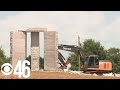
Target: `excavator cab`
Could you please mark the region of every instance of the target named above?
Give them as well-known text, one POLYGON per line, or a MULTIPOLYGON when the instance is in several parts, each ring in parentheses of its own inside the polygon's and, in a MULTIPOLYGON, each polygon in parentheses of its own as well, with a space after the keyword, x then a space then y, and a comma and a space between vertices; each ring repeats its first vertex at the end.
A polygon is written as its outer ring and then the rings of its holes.
POLYGON ((84 66, 88 68, 98 68, 99 66, 99 61, 100 59, 98 55, 88 55, 90 56, 86 57, 86 59, 84 63, 84 66))
POLYGON ((108 60, 101 60, 98 55, 88 55, 90 56, 86 57, 86 59, 84 63, 84 65, 82 65, 82 68, 84 72, 89 71, 91 71, 91 74, 93 72, 100 73, 104 73, 102 72, 109 73, 112 71, 112 63, 108 60))

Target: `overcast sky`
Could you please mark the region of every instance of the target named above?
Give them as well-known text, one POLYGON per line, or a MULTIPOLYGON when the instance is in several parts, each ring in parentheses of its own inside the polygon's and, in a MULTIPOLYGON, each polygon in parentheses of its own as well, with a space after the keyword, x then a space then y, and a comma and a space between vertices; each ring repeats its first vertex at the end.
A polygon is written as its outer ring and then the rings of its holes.
POLYGON ((8 57, 10 54, 9 55, 10 45, 9 37, 10 31, 26 30, 27 28, 34 27, 45 27, 49 30, 47 31, 57 31, 58 33, 59 39, 59 43, 66 44, 77 44, 77 36, 79 35, 81 39, 81 42, 86 39, 91 38, 96 39, 94 40, 100 41, 102 45, 106 48, 112 47, 116 47, 120 48, 120 25, 120 12, 118 11, 95 11, 84 11, 86 12, 80 11, 0 11, 0 45, 5 51, 5 53, 8 57))

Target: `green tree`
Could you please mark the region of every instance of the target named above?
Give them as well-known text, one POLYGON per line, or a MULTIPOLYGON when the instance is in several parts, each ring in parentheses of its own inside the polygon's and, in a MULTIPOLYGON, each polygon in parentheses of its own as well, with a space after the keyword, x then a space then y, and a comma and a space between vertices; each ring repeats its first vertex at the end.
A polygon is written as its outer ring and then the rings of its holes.
MULTIPOLYGON (((80 61, 79 63, 79 57, 77 53, 73 53, 71 54, 70 52, 70 57, 72 57, 71 66, 71 68, 69 69, 73 70, 77 70, 77 71, 81 68, 78 66, 80 66, 82 62, 80 61)), ((82 45, 80 41, 80 37, 78 35, 78 46, 81 50, 82 49, 81 46, 82 45)))
MULTIPOLYGON (((80 39, 78 36, 78 44, 82 53, 83 56, 95 54, 96 55, 100 55, 98 56, 102 59, 105 59, 106 57, 106 51, 102 45, 101 46, 100 42, 96 42, 95 40, 91 39, 87 39, 82 43, 80 43, 80 39)), ((71 68, 69 69, 74 70, 78 70, 79 69, 79 65, 78 61, 79 63, 78 55, 75 53, 74 53, 69 56, 73 57, 73 59, 71 63, 71 68)), ((81 66, 83 63, 81 59, 80 64, 81 66)))
POLYGON ((2 48, 1 46, 0 48, 0 68, 2 65, 3 64, 6 62, 6 57, 3 49, 2 48))
POLYGON ((96 41, 92 39, 86 39, 83 43, 83 48, 82 46, 83 51, 89 55, 93 54, 98 55, 100 55, 98 56, 102 59, 105 59, 106 57, 106 52, 104 48, 100 43, 101 42, 96 41))
POLYGON ((73 70, 77 70, 78 72, 79 68, 79 62, 78 55, 75 53, 73 53, 69 55, 73 58, 71 59, 73 59, 71 63, 71 68, 69 69, 73 70))
MULTIPOLYGON (((39 60, 39 65, 40 69, 44 69, 44 58, 40 57, 39 60)), ((31 64, 31 57, 31 56, 30 54, 26 59, 26 60, 30 61, 31 64)), ((31 66, 30 64, 30 69, 31 67, 31 66)))
POLYGON ((44 58, 40 57, 40 63, 39 61, 40 65, 39 63, 40 66, 38 66, 42 69, 44 69, 44 58))
POLYGON ((6 56, 3 49, 2 48, 1 46, 0 49, 0 69, 1 67, 4 63, 11 63, 11 58, 10 57, 6 57, 6 56))
POLYGON ((30 63, 30 66, 29 66, 31 70, 31 56, 30 54, 27 58, 26 56, 26 61, 27 59, 30 63))
POLYGON ((114 73, 120 73, 120 49, 118 48, 109 48, 107 51, 106 58, 112 62, 112 69, 114 73))

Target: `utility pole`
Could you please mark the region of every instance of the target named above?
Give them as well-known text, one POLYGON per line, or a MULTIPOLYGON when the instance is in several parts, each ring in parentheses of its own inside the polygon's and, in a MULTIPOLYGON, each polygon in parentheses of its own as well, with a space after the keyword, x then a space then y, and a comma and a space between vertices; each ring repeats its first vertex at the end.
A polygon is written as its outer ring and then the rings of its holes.
MULTIPOLYGON (((80 65, 81 67, 80 60, 80 49, 78 52, 78 58, 79 62, 78 60, 79 66, 79 72, 80 70, 80 65)), ((79 50, 81 46, 79 34, 78 37, 78 44, 79 50)))
POLYGON ((78 61, 79 65, 79 72, 80 70, 80 55, 78 55, 78 57, 79 63, 78 61))

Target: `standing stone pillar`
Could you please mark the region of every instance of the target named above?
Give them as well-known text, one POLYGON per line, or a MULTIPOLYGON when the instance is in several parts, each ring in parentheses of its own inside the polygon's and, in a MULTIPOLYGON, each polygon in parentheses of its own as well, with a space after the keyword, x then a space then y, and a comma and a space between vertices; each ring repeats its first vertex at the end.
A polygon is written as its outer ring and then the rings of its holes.
POLYGON ((12 60, 11 64, 12 62, 13 67, 15 67, 18 61, 19 60, 23 60, 21 61, 25 60, 25 55, 26 57, 25 53, 26 54, 25 46, 26 48, 25 44, 25 40, 26 36, 25 38, 26 33, 24 32, 10 32, 10 55, 12 60))
POLYGON ((55 31, 46 31, 48 32, 44 32, 44 52, 45 50, 44 55, 44 70, 49 71, 56 71, 58 68, 58 33, 55 31))
POLYGON ((39 48, 39 32, 31 32, 31 70, 34 71, 38 71, 39 69, 39 51, 40 53, 39 48))

